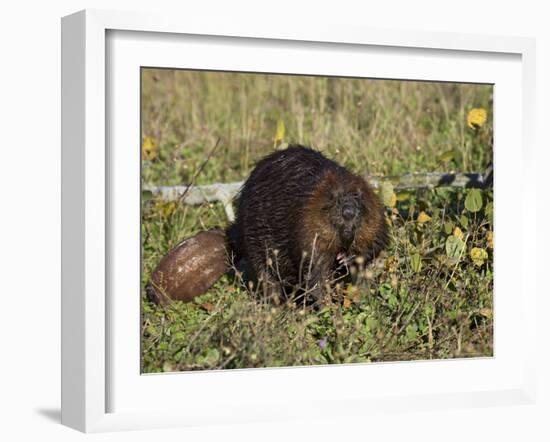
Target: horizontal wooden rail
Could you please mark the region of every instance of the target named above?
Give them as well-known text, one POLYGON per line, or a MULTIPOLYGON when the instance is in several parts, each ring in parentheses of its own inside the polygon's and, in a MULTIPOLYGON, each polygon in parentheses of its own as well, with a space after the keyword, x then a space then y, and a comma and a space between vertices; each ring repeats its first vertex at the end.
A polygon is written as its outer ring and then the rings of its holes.
MULTIPOLYGON (((232 202, 242 185, 243 181, 228 183, 216 183, 207 185, 185 186, 156 186, 144 185, 142 191, 143 196, 159 197, 168 201, 175 201, 181 199, 184 204, 198 205, 208 202, 222 202, 229 221, 234 221, 234 214, 232 202)), ((492 167, 486 173, 441 173, 435 172, 382 177, 369 177, 368 181, 375 189, 385 182, 391 183, 395 190, 432 189, 437 187, 484 188, 492 185, 492 167)))

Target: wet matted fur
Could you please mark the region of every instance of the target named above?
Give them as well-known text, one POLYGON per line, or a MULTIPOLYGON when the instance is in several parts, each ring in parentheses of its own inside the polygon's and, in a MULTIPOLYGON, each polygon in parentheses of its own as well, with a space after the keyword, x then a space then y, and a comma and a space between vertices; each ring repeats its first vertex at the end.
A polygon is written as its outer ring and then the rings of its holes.
POLYGON ((361 257, 367 263, 376 257, 387 244, 388 234, 383 205, 366 181, 317 151, 303 146, 293 145, 284 150, 277 151, 260 160, 243 186, 235 202, 236 216, 235 222, 228 229, 229 244, 238 262, 245 262, 249 278, 254 281, 261 281, 276 288, 273 292, 287 294, 298 288, 311 294, 310 299, 319 300, 324 290, 342 261, 355 257, 361 257))

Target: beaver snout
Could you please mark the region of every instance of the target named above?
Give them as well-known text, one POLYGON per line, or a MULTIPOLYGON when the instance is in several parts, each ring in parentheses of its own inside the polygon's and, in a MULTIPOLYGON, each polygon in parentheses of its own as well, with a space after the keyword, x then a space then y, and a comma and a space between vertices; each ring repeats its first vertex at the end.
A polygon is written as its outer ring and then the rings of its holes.
POLYGON ((347 203, 343 205, 342 210, 342 215, 343 219, 347 221, 351 221, 353 219, 357 216, 357 209, 355 205, 350 203, 347 203))

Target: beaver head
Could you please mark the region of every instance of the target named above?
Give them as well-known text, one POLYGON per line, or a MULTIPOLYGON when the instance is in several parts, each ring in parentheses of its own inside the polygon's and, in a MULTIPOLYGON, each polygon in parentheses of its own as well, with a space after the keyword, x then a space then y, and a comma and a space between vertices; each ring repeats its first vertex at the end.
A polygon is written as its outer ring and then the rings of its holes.
POLYGON ((364 179, 347 171, 348 170, 330 170, 325 173, 311 195, 304 211, 304 230, 308 237, 306 245, 312 242, 315 236, 320 247, 330 254, 361 255, 369 260, 378 254, 387 242, 387 227, 384 215, 384 209, 378 198, 364 179))
POLYGON ((365 217, 365 207, 363 203, 362 193, 360 189, 347 189, 343 186, 338 186, 330 191, 327 197, 327 203, 325 207, 330 222, 339 235, 342 245, 347 248, 353 242, 356 232, 360 227, 365 217))

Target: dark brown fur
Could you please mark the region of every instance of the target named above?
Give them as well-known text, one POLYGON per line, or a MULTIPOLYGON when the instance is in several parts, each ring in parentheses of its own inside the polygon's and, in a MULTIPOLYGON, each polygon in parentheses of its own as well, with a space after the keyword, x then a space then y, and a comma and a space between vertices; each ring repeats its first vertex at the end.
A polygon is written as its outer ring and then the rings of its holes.
POLYGON ((386 245, 388 238, 383 206, 366 181, 314 150, 300 146, 291 146, 285 150, 275 152, 259 161, 241 190, 236 203, 236 221, 228 230, 228 236, 237 261, 246 263, 252 280, 262 280, 265 284, 275 287, 275 292, 294 292, 296 287, 311 294, 315 300, 319 300, 327 283, 333 276, 341 257, 363 257, 367 263, 375 258, 386 245))

